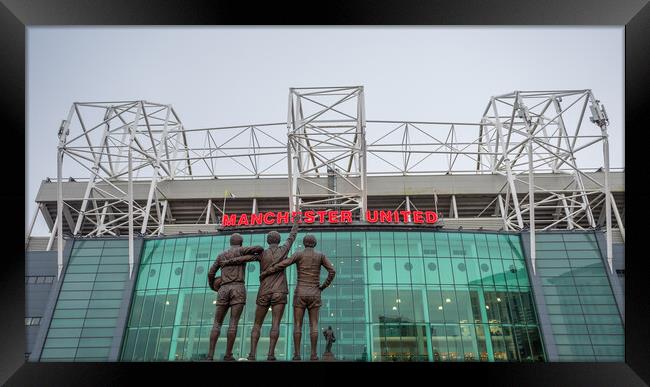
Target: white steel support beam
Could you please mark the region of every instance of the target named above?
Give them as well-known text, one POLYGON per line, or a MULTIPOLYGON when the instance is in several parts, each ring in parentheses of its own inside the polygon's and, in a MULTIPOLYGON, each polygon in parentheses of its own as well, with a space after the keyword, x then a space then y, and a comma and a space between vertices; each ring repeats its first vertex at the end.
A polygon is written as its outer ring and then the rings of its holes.
MULTIPOLYGON (((530 251, 531 265, 533 269, 533 274, 536 274, 536 234, 535 211, 535 195, 534 172, 534 163, 533 142, 534 138, 533 131, 531 127, 531 119, 529 110, 524 104, 518 92, 515 98, 518 117, 523 120, 525 129, 528 137, 527 143, 528 163, 528 191, 529 206, 528 213, 529 217, 530 239, 530 251)), ((513 113, 516 111, 513 108, 513 113)))
POLYGON ((458 217, 458 212, 456 199, 456 195, 452 193, 451 198, 451 206, 450 217, 457 219, 458 217))
POLYGON ((438 196, 436 191, 434 188, 433 192, 434 208, 434 209, 437 214, 438 212, 438 196))
MULTIPOLYGON (((574 173, 575 178, 581 193, 580 193, 582 201, 583 201, 582 208, 585 211, 590 227, 595 228, 596 226, 596 222, 594 218, 592 208, 591 208, 587 194, 585 192, 585 187, 582 179, 582 175, 580 171, 576 170, 574 173)), ((606 181, 608 176, 605 176, 606 181)))
POLYGON ((71 212, 70 213, 70 208, 68 204, 64 203, 63 209, 63 213, 64 217, 63 218, 67 224, 69 229, 72 230, 74 229, 75 225, 74 219, 71 212))
POLYGON ((567 224, 567 229, 572 230, 574 227, 572 216, 572 212, 567 203, 567 202, 566 198, 564 194, 560 194, 560 196, 565 215, 566 220, 567 224))
POLYGON ((504 228, 505 230, 509 230, 510 228, 507 219, 507 212, 504 206, 503 196, 500 194, 497 196, 498 200, 498 206, 500 214, 504 224, 504 228))
POLYGON ((50 214, 47 208, 47 204, 44 204, 38 207, 41 213, 42 217, 45 221, 49 231, 53 231, 54 225, 54 220, 50 214))
POLYGON ((105 231, 105 224, 106 216, 109 206, 108 202, 104 201, 97 227, 98 233, 98 235, 102 235, 105 231))
POLYGON ((63 158, 63 148, 69 133, 69 126, 74 110, 74 105, 70 110, 67 119, 62 122, 58 135, 59 137, 59 142, 57 152, 57 215, 55 225, 57 237, 57 279, 60 279, 63 266, 63 224, 62 220, 63 216, 63 189, 62 180, 63 158))
POLYGON ((140 117, 142 104, 140 102, 137 107, 135 122, 135 124, 129 127, 128 165, 128 252, 129 274, 129 278, 131 278, 133 274, 134 258, 134 216, 133 177, 133 146, 135 139, 135 134, 140 117))
POLYGON ((508 159, 504 159, 504 164, 506 168, 506 176, 508 181, 509 189, 509 196, 512 197, 513 203, 514 208, 517 220, 517 224, 520 229, 524 229, 524 224, 522 214, 518 197, 515 185, 515 180, 512 171, 510 167, 510 162, 508 159))
POLYGON ((359 94, 357 107, 358 111, 357 130, 359 134, 357 139, 358 149, 356 155, 359 161, 360 183, 361 194, 360 213, 360 220, 365 220, 365 214, 367 210, 367 162, 366 129, 365 106, 365 99, 363 89, 361 85, 359 94))
MULTIPOLYGON (((288 185, 289 209, 291 212, 295 211, 296 206, 294 194, 297 188, 295 172, 296 168, 294 158, 295 157, 292 147, 291 141, 287 141, 286 150, 288 185)), ((291 134, 292 128, 292 123, 294 115, 293 97, 292 88, 289 89, 288 102, 287 119, 286 123, 287 137, 291 134)))
POLYGON ((58 229, 59 219, 61 219, 57 217, 53 228, 48 239, 48 243, 46 247, 46 251, 51 251, 51 250, 54 240, 58 233, 58 229))
POLYGON ((612 211, 611 199, 612 197, 609 184, 609 151, 606 127, 604 124, 602 127, 604 138, 603 144, 604 160, 604 185, 606 220, 606 238, 607 246, 606 251, 610 272, 614 273, 613 260, 612 219, 611 215, 612 211))
POLYGON ((411 214, 410 216, 411 208, 411 204, 409 196, 408 195, 405 197, 405 201, 406 211, 409 213, 408 218, 408 223, 411 223, 411 214))
POLYGON ((52 233, 57 235, 57 279, 60 279, 61 273, 63 266, 63 228, 61 219, 63 218, 63 207, 62 176, 62 164, 63 152, 60 148, 57 152, 57 214, 55 224, 56 232, 52 233))
MULTIPOLYGON (((89 198, 91 197, 91 193, 94 185, 95 176, 93 175, 89 181, 87 182, 83 200, 81 206, 77 219, 76 224, 74 228, 73 235, 78 235, 81 229, 84 217, 84 213, 88 204, 89 198)), ((97 173, 97 171, 94 167, 94 172, 97 173)))
POLYGON ((610 197, 611 203, 620 233, 623 240, 624 242, 625 240, 625 228, 623 223, 617 206, 614 199, 613 194, 609 193, 610 197))
POLYGON ((533 269, 533 274, 536 274, 536 235, 535 212, 535 193, 534 176, 532 142, 532 134, 530 134, 530 138, 528 146, 529 170, 528 174, 529 186, 529 198, 530 240, 530 249, 531 265, 533 269))
POLYGON ((609 146, 607 128, 609 121, 605 110, 600 101, 596 100, 590 91, 590 107, 592 114, 590 120, 600 127, 603 139, 602 152, 603 150, 603 167, 604 181, 603 194, 605 195, 606 235, 606 254, 610 272, 614 273, 613 262, 612 217, 612 205, 611 201, 612 197, 610 189, 609 174, 609 146))
POLYGON ((287 147, 288 173, 289 195, 289 207, 291 212, 296 211, 300 206, 299 199, 297 195, 298 187, 298 160, 299 156, 297 150, 298 149, 292 149, 293 145, 291 142, 288 142, 287 147))
POLYGON ((158 234, 164 234, 164 228, 166 223, 166 219, 168 212, 168 201, 163 199, 162 203, 161 220, 158 232, 158 234))
POLYGON ((144 210, 144 215, 140 232, 143 236, 147 231, 148 222, 150 217, 151 209, 152 205, 158 205, 153 203, 154 199, 154 195, 156 194, 157 181, 157 177, 155 173, 151 180, 146 204, 144 210))
MULTIPOLYGON (((215 211, 212 208, 212 199, 209 199, 206 208, 206 216, 205 223, 206 225, 210 223, 211 214, 215 211)), ((216 222, 216 219, 215 220, 216 222)))

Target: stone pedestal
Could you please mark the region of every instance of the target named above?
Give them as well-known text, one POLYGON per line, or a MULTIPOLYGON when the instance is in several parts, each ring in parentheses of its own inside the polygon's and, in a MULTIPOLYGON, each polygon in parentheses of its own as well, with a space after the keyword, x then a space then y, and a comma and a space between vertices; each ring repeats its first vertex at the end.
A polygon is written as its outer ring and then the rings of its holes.
POLYGON ((336 359, 333 353, 331 352, 325 352, 322 357, 322 361, 335 361, 336 359))

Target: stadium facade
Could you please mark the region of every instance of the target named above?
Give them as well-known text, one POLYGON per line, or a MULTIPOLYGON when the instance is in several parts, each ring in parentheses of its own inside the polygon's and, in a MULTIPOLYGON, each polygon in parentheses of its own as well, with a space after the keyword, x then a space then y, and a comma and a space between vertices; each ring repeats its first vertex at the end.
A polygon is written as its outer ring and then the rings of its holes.
MULTIPOLYGON (((36 201, 38 212, 51 231, 46 237, 26 236, 26 354, 31 361, 191 361, 205 358, 217 295, 206 284, 207 271, 234 231, 242 234, 246 245, 265 245, 266 232, 277 229, 285 238, 292 216, 301 212, 303 223, 292 251, 301 248, 302 235, 313 234, 338 271, 332 286, 323 292, 320 327, 333 326, 338 338, 332 349, 340 361, 624 361, 624 172, 610 169, 606 112, 590 90, 520 91, 492 97, 480 121, 473 123, 394 121, 372 121, 365 118, 364 87, 290 88, 287 122, 199 129, 185 128, 171 106, 142 101, 74 103, 59 131, 58 176, 42 182, 36 201)), ((248 300, 240 323, 234 355, 243 358, 248 354, 259 273, 257 262, 246 267, 248 300)), ((292 310, 286 308, 275 356, 288 361, 292 350, 292 310)), ((267 317, 257 353, 266 352, 271 317, 267 317)), ((296 285, 295 269, 288 268, 289 287, 296 285)), ((216 355, 223 355, 225 340, 219 341, 216 355)))

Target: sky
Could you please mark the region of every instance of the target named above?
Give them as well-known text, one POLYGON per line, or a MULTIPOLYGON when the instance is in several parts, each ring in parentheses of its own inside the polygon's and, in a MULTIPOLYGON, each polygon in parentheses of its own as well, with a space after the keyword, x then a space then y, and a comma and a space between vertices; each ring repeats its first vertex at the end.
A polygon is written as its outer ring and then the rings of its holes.
MULTIPOLYGON (((491 96, 518 90, 590 89, 606 107, 610 122, 610 167, 624 167, 624 29, 620 27, 303 27, 275 27, 121 28, 28 27, 27 54, 26 211, 26 228, 36 211, 35 198, 42 180, 56 176, 57 133, 73 102, 131 100, 144 100, 173 105, 186 128, 196 128, 286 121, 288 88, 292 87, 364 85, 366 117, 370 120, 452 121, 478 122, 491 96)), ((48 235, 46 223, 39 217, 31 235, 48 235)))

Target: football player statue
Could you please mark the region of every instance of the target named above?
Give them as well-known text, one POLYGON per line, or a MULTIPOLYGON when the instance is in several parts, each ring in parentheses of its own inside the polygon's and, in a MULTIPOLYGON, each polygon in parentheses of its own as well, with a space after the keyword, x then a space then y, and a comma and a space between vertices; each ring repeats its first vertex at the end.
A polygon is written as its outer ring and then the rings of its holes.
POLYGON ((321 292, 331 284, 336 274, 334 267, 324 254, 314 249, 317 243, 316 238, 312 235, 306 235, 303 240, 304 250, 296 252, 291 257, 273 265, 262 272, 260 276, 260 281, 267 277, 284 269, 295 263, 297 267, 297 284, 295 288, 293 305, 294 311, 294 349, 293 360, 301 360, 300 350, 303 322, 305 310, 307 310, 309 315, 311 350, 310 360, 318 360, 317 351, 317 342, 319 333, 318 326, 319 311, 321 304, 321 292), (328 271, 327 279, 319 285, 321 266, 328 271))
POLYGON ((216 260, 208 272, 208 281, 212 289, 218 289, 218 296, 214 321, 210 336, 209 350, 207 356, 207 360, 213 360, 214 352, 220 333, 221 327, 228 309, 231 309, 230 321, 227 334, 226 352, 224 356, 224 361, 234 361, 232 350, 237 332, 238 323, 246 301, 246 291, 244 283, 245 275, 245 261, 234 265, 224 265, 230 261, 244 256, 257 255, 263 253, 263 247, 259 246, 247 247, 242 247, 243 239, 240 234, 236 233, 230 236, 230 248, 219 254, 216 260), (220 280, 215 278, 217 272, 221 268, 220 280))

